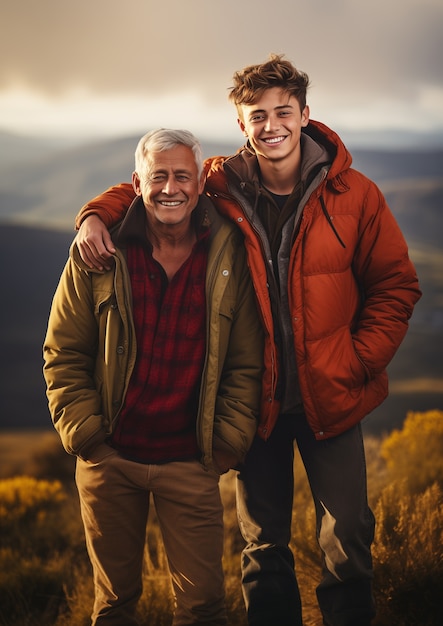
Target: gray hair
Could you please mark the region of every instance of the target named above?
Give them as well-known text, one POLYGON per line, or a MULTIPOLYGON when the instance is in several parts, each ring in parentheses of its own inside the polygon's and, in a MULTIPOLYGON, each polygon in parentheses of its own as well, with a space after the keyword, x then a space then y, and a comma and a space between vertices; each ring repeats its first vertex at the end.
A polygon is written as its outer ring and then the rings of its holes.
POLYGON ((160 152, 172 149, 179 145, 190 147, 194 155, 199 177, 203 170, 203 160, 201 144, 197 138, 190 132, 186 130, 165 129, 161 128, 147 133, 140 139, 135 152, 135 170, 141 179, 146 174, 147 166, 147 157, 152 152, 160 152))

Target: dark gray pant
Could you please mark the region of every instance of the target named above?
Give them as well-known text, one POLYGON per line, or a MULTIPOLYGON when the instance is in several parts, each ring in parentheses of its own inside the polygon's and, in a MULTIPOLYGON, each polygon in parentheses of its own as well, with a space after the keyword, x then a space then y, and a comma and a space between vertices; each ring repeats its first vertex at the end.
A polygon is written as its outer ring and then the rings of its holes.
POLYGON ((257 437, 238 476, 237 487, 237 503, 240 528, 247 543, 242 556, 242 578, 249 625, 254 626, 268 626, 273 623, 283 626, 302 626, 300 595, 294 569, 294 558, 288 546, 290 541, 294 486, 293 466, 294 456, 294 440, 296 440, 308 477, 316 509, 316 532, 322 555, 323 577, 317 589, 318 600, 325 624, 332 626, 368 626, 375 613, 372 592, 372 561, 370 549, 373 540, 375 521, 367 501, 366 467, 361 429, 360 425, 335 438, 320 441, 316 440, 303 415, 280 416, 275 429, 267 443, 257 437))

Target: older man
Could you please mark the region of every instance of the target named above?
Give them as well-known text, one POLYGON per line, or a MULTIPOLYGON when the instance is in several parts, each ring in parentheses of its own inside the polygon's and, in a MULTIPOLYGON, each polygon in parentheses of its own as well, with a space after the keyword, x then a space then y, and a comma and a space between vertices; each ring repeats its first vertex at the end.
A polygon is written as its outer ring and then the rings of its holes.
POLYGON ((189 132, 162 129, 146 134, 137 145, 133 186, 136 196, 124 220, 112 232, 115 249, 110 270, 93 270, 83 263, 74 242, 53 301, 44 348, 44 371, 51 415, 67 452, 77 455, 76 477, 87 543, 94 574, 95 596, 92 624, 137 625, 135 613, 142 586, 142 566, 150 493, 153 497, 169 564, 176 601, 174 626, 195 625, 217 626, 226 624, 222 563, 223 539, 222 508, 218 486, 219 475, 243 460, 256 432, 260 398, 263 348, 262 334, 240 232, 216 212, 208 199, 200 196, 204 184, 200 144, 189 132))

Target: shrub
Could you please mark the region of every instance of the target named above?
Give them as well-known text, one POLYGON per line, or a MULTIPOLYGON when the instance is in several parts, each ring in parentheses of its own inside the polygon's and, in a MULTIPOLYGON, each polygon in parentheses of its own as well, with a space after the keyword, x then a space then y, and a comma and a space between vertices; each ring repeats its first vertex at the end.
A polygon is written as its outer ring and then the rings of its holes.
MULTIPOLYGON (((0 481, 0 547, 11 547, 24 553, 30 552, 35 553, 46 554, 48 550, 53 551, 55 546, 60 547, 67 545, 65 541, 59 542, 53 532, 52 519, 57 516, 61 505, 67 499, 60 482, 39 481, 34 478, 23 476, 0 481)), ((58 538, 62 538, 62 532, 58 538)))
POLYGON ((68 565, 57 557, 42 559, 36 556, 24 556, 20 553, 10 548, 1 548, 0 553, 0 624, 7 626, 37 626, 53 624, 63 597, 62 573, 68 565))
POLYGON ((443 586, 443 495, 439 486, 435 483, 419 495, 409 493, 405 488, 406 482, 401 485, 394 483, 385 488, 375 510, 377 522, 373 553, 375 568, 375 587, 379 616, 376 623, 379 626, 436 626, 441 623, 441 602, 440 597, 443 586))
POLYGON ((63 588, 63 597, 60 602, 57 619, 52 622, 55 626, 89 626, 91 621, 90 617, 94 600, 94 592, 91 566, 85 553, 82 558, 75 560, 75 565, 67 563, 62 572, 63 588))
POLYGON ((57 614, 64 597, 63 585, 64 573, 71 566, 73 545, 71 513, 66 493, 59 482, 40 481, 30 477, 23 476, 0 481, 0 623, 28 626, 54 623, 57 614))
POLYGON ((409 490, 413 493, 420 493, 436 481, 443 490, 443 411, 434 410, 422 413, 418 412, 408 412, 402 430, 394 430, 382 443, 380 453, 381 457, 385 459, 391 480, 407 480, 409 490))

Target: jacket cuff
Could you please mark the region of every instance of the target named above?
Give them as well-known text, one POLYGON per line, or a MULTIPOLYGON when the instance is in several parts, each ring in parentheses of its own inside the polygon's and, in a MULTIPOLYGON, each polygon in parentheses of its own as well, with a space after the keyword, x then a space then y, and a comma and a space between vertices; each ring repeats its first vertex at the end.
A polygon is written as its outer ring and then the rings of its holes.
POLYGON ((80 449, 77 454, 80 458, 84 460, 88 460, 93 450, 101 444, 105 442, 106 438, 106 435, 104 431, 100 430, 94 436, 87 440, 87 441, 80 449))

